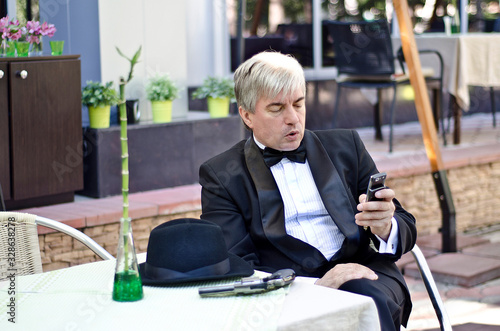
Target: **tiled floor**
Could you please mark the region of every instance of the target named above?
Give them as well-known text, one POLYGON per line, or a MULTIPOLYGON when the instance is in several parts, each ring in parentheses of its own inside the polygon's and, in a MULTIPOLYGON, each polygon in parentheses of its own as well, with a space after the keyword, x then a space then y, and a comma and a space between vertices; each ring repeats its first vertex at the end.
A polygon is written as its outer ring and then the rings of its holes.
MULTIPOLYGON (((496 128, 493 127, 492 115, 487 113, 478 113, 470 115, 463 115, 461 123, 461 141, 460 145, 453 145, 452 141, 453 123, 452 120, 447 135, 447 146, 443 146, 443 139, 441 133, 438 133, 439 144, 442 152, 449 150, 457 150, 465 147, 485 145, 500 143, 500 123, 498 123, 496 128)), ((394 149, 392 157, 424 151, 424 145, 421 133, 421 125, 417 122, 410 122, 394 126, 394 149)), ((380 158, 392 156, 388 152, 389 126, 385 125, 382 129, 384 137, 384 141, 374 141, 374 131, 373 127, 357 129, 371 155, 375 158, 380 158)), ((500 122, 500 114, 497 111, 497 122, 500 122)), ((444 125, 448 126, 446 120, 444 125)))
MULTIPOLYGON (((437 286, 454 330, 468 331, 473 330, 500 330, 500 278, 498 277, 486 282, 470 287, 455 285, 439 281, 435 271, 433 270, 437 286), (487 325, 496 327, 495 329, 486 328, 487 325), (457 329, 458 325, 464 325, 457 329)), ((500 263, 500 223, 499 226, 493 227, 487 232, 473 234, 464 241, 461 236, 458 241, 460 255, 450 258, 444 254, 435 255, 441 258, 440 263, 454 262, 447 265, 449 274, 459 277, 466 271, 473 271, 469 265, 470 261, 477 261, 479 257, 488 257, 500 263), (465 255, 471 253, 475 255, 465 255)), ((409 287, 414 307, 410 319, 407 330, 425 330, 439 328, 438 321, 425 287, 421 279, 405 274, 405 278, 409 287)), ((423 237, 418 243, 424 254, 428 256, 435 248, 440 246, 440 239, 436 236, 423 237)), ((489 263, 483 264, 480 260, 479 267, 492 267, 489 263)), ((429 266, 433 258, 428 258, 429 266)), ((403 257, 409 261, 411 257, 403 257)))

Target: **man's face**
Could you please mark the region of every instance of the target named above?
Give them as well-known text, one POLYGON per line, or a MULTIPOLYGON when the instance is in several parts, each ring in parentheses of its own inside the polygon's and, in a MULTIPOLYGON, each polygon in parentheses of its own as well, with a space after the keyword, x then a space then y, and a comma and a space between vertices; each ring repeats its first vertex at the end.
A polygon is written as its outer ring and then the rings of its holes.
POLYGON ((283 98, 282 93, 279 94, 273 99, 260 98, 256 104, 254 113, 251 113, 239 107, 239 111, 240 115, 248 127, 251 128, 256 139, 267 147, 273 148, 277 150, 288 151, 298 148, 304 136, 306 111, 305 106, 305 95, 300 88, 290 95, 283 98))

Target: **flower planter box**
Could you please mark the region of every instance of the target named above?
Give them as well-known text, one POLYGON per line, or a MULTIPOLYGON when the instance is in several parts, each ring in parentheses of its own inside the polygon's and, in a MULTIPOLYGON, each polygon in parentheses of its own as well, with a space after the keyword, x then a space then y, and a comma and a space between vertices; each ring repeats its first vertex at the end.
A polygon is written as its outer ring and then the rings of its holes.
MULTIPOLYGON (((128 125, 129 152, 130 193, 197 183, 199 166, 205 161, 231 147, 246 136, 239 116, 230 116, 226 118, 209 119, 208 114, 204 114, 203 119, 185 120, 168 123, 132 125, 128 125)), ((79 194, 97 198, 121 194, 120 126, 113 126, 105 129, 83 128, 84 148, 84 188, 79 194)))

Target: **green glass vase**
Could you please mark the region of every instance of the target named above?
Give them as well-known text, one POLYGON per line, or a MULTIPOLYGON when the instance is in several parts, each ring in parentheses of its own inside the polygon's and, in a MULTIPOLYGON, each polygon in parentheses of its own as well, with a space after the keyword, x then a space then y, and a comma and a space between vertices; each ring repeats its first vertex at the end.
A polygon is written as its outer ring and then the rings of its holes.
POLYGON ((19 57, 26 57, 29 55, 30 43, 25 41, 16 41, 15 46, 18 58, 19 57))
POLYGON ((51 55, 53 56, 57 56, 62 55, 64 46, 64 40, 60 40, 58 41, 50 41, 51 51, 51 55))
POLYGON ((125 302, 137 301, 143 298, 143 291, 141 278, 139 273, 136 253, 132 233, 131 220, 130 218, 122 218, 120 221, 120 233, 117 252, 116 264, 112 297, 114 301, 125 302))
POLYGON ((39 37, 39 43, 33 42, 30 44, 29 55, 30 57, 35 56, 42 56, 43 52, 43 44, 42 39, 43 38, 39 37))
POLYGON ((4 57, 15 57, 16 53, 15 41, 6 40, 2 40, 1 47, 1 56, 4 57))

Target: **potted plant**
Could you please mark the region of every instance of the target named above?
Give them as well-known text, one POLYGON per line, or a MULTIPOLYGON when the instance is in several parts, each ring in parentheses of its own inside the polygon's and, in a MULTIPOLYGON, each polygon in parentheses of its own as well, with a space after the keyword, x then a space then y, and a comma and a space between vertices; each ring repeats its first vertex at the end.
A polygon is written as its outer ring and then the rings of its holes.
POLYGON ((214 77, 209 76, 204 81, 202 85, 191 95, 196 99, 207 99, 208 110, 212 118, 227 117, 229 113, 230 102, 235 98, 234 91, 234 84, 232 80, 228 78, 214 77))
POLYGON ((117 104, 119 100, 117 92, 113 87, 113 82, 108 82, 104 84, 98 82, 88 81, 86 86, 82 90, 82 104, 88 107, 89 112, 90 128, 108 128, 110 123, 110 107, 117 104))
POLYGON ((147 98, 151 101, 153 117, 153 123, 165 123, 171 121, 172 113, 172 102, 178 95, 179 89, 172 79, 166 74, 162 75, 157 74, 156 76, 150 79, 146 87, 147 98))

